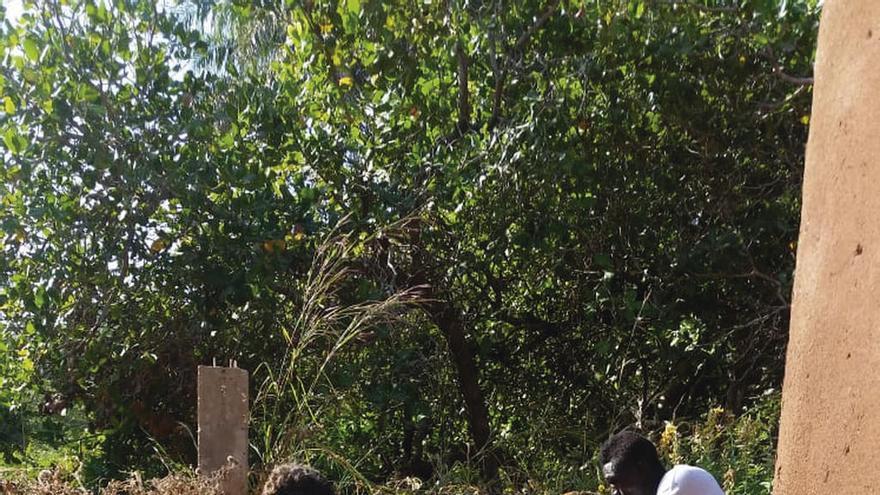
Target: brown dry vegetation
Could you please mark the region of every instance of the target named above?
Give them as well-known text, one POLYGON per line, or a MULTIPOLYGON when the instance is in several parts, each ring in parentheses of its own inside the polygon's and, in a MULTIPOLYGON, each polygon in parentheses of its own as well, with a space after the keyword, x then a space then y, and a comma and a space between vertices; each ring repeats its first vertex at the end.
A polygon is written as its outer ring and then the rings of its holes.
MULTIPOLYGON (((128 479, 111 482, 99 492, 103 495, 220 495, 216 480, 211 478, 201 479, 191 475, 177 474, 170 475, 163 478, 144 481, 138 473, 133 473, 128 479)), ((81 495, 91 493, 76 482, 58 471, 43 471, 37 478, 32 480, 21 477, 8 480, 0 480, 0 495, 81 495)))
MULTIPOLYGON (((133 473, 129 478, 119 481, 113 481, 99 491, 100 495, 218 495, 222 493, 217 486, 216 479, 201 479, 190 473, 169 475, 163 478, 144 481, 138 473, 133 473)), ((92 493, 79 485, 75 479, 58 471, 42 471, 36 480, 14 475, 9 479, 0 479, 0 495, 83 495, 92 493)), ((476 486, 456 484, 439 487, 426 487, 419 479, 405 478, 381 486, 363 487, 363 493, 373 493, 379 495, 435 494, 440 495, 484 495, 486 491, 476 486)), ((567 492, 562 495, 595 495, 594 492, 576 492, 567 492)), ((257 489, 251 493, 259 494, 261 490, 257 489)))

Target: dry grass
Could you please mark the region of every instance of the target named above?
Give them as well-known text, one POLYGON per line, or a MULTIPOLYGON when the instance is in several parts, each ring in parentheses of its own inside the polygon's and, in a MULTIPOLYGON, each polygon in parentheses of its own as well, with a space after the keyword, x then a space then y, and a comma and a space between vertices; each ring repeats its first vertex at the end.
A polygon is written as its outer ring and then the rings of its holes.
POLYGON ((102 495, 216 495, 222 494, 215 479, 202 479, 191 476, 172 475, 159 479, 151 480, 144 483, 136 476, 123 481, 112 482, 101 491, 102 495))
MULTIPOLYGON (((133 473, 128 479, 112 482, 98 492, 101 495, 221 495, 216 477, 207 479, 197 477, 192 473, 170 475, 160 479, 142 480, 138 473, 133 473)), ((57 471, 43 471, 37 479, 16 478, 5 480, 0 472, 0 495, 86 495, 91 493, 78 484, 76 480, 57 471)), ((441 486, 431 486, 415 478, 406 478, 364 488, 363 492, 378 495, 485 495, 489 493, 481 487, 463 484, 452 484, 441 486)), ((511 495, 552 495, 548 492, 539 490, 527 490, 521 491, 503 490, 503 493, 511 495)), ((565 492, 563 495, 600 495, 593 492, 575 492, 565 492)), ((261 493, 258 488, 253 494, 261 493)))
MULTIPOLYGON (((198 478, 191 474, 173 474, 163 478, 144 481, 138 473, 133 473, 127 480, 113 481, 99 491, 100 495, 221 495, 216 478, 198 478)), ((90 493, 75 480, 59 471, 44 471, 35 479, 29 479, 22 477, 12 476, 8 479, 0 479, 0 495, 84 495, 90 493)))
POLYGON ((253 426, 262 440, 259 446, 261 460, 268 465, 294 457, 307 461, 320 450, 323 457, 333 459, 356 479, 363 479, 352 464, 320 444, 306 444, 311 432, 322 429, 322 408, 335 406, 325 398, 338 396, 327 374, 336 359, 350 347, 369 341, 370 332, 379 326, 400 324, 403 315, 424 301, 424 287, 396 288, 387 286, 377 298, 352 304, 344 302, 343 293, 351 288, 365 270, 376 269, 367 252, 375 245, 406 235, 406 226, 413 218, 407 218, 369 235, 347 231, 348 221, 346 216, 318 245, 310 268, 301 286, 302 300, 294 317, 279 329, 287 345, 284 360, 279 363, 265 363, 252 371, 252 376, 259 381, 252 405, 253 426))

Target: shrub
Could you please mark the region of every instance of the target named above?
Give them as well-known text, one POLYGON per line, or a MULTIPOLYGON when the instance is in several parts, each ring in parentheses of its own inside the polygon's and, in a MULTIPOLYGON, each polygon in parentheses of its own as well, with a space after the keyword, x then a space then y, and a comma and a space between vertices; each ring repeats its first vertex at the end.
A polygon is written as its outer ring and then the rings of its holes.
POLYGON ((755 403, 755 405, 737 417, 719 407, 711 408, 701 421, 693 423, 683 422, 667 422, 659 437, 658 446, 661 453, 670 464, 683 463, 697 465, 706 469, 716 476, 728 495, 766 495, 771 493, 781 399, 779 393, 770 393, 755 403))

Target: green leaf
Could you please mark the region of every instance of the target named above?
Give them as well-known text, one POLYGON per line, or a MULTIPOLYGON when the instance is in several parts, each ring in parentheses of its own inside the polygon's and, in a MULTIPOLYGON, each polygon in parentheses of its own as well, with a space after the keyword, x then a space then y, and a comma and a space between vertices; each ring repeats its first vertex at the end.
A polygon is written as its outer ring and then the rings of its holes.
POLYGON ((101 3, 97 11, 97 15, 98 19, 104 22, 108 22, 110 19, 109 11, 103 3, 101 3))
POLYGON ((636 9, 635 16, 638 20, 639 19, 643 16, 645 9, 645 4, 642 0, 638 5, 636 9))
POLYGON ((759 45, 764 46, 768 45, 769 43, 769 39, 766 35, 759 33, 753 36, 753 38, 759 45))
POLYGON ((229 129, 220 139, 218 143, 222 149, 227 149, 232 148, 235 143, 238 133, 238 127, 234 124, 232 124, 229 129))
POLYGON ((93 102, 99 100, 100 96, 100 92, 92 86, 88 84, 81 84, 80 87, 80 95, 82 100, 87 101, 93 102))
POLYGON ((9 151, 14 154, 18 154, 23 151, 26 144, 15 128, 12 127, 7 129, 3 136, 4 143, 9 151))
POLYGON ((103 105, 97 104, 88 104, 87 107, 91 113, 98 114, 96 115, 103 116, 107 114, 106 109, 103 105))
POLYGON ((5 97, 4 98, 4 108, 6 113, 9 114, 14 114, 16 111, 16 106, 14 102, 11 97, 7 96, 5 97))
POLYGON ((28 37, 23 40, 22 46, 27 57, 29 59, 32 61, 36 61, 39 59, 40 51, 36 41, 32 37, 28 37))
POLYGON ((595 254, 593 257, 593 261, 601 268, 609 270, 613 268, 613 265, 610 257, 606 254, 595 254))
POLYGON ((45 305, 45 293, 42 289, 38 289, 34 295, 34 303, 37 308, 40 309, 45 305))
POLYGON ((347 7, 349 12, 353 14, 359 14, 361 9, 361 1, 359 0, 348 0, 347 3, 347 7))

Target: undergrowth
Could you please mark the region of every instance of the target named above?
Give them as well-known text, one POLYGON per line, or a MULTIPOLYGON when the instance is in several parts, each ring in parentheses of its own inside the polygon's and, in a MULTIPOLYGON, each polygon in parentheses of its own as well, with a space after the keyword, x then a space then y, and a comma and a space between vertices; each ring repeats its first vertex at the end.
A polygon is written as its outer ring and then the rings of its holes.
MULTIPOLYGON (((656 443, 663 459, 670 466, 681 463, 698 465, 712 472, 723 486, 727 495, 770 495, 780 401, 777 393, 761 398, 751 409, 736 417, 721 408, 711 408, 699 421, 668 421, 664 427, 648 434, 656 443)), ((192 471, 178 466, 167 477, 144 481, 139 473, 132 473, 127 479, 111 482, 98 489, 88 490, 78 471, 69 471, 69 463, 52 470, 45 470, 34 476, 31 470, 0 468, 0 495, 67 495, 93 493, 104 495, 212 495, 219 493, 213 480, 198 479, 192 471)), ((486 486, 478 481, 477 468, 463 463, 438 467, 436 479, 426 480, 410 477, 395 479, 379 484, 370 482, 348 461, 334 456, 332 451, 310 451, 311 459, 326 468, 335 463, 327 472, 333 472, 340 494, 392 494, 481 495, 489 493, 486 486)), ((608 494, 610 490, 601 482, 594 454, 593 459, 585 459, 581 466, 564 465, 558 462, 542 467, 504 466, 501 471, 500 487, 503 494, 520 495, 568 494, 575 495, 608 494)), ((253 494, 260 494, 260 472, 252 475, 253 494)))

